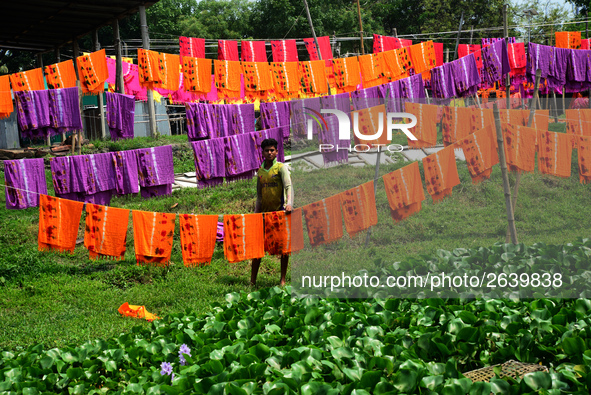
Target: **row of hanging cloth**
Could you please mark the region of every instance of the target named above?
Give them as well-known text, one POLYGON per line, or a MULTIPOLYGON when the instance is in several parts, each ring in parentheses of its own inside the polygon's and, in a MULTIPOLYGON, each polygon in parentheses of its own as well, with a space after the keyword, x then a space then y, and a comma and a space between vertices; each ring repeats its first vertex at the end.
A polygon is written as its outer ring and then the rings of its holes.
POLYGON ((186 103, 187 134, 189 141, 193 141, 206 138, 215 138, 226 137, 232 135, 254 132, 256 120, 254 104, 218 104, 196 103, 186 103))
MULTIPOLYGON (((343 226, 351 237, 378 224, 374 190, 374 181, 370 181, 359 186, 294 210, 290 215, 282 212, 223 215, 225 259, 232 263, 262 257, 266 252, 277 255, 287 254, 301 250, 304 246, 303 215, 310 245, 315 246, 336 241, 343 237, 343 226)), ((503 123, 505 153, 510 170, 529 172, 534 171, 536 151, 538 155, 538 169, 541 173, 564 177, 570 177, 573 144, 578 150, 581 183, 591 180, 591 171, 584 166, 591 161, 591 136, 557 133, 503 123)), ((426 190, 436 203, 452 193, 453 187, 460 183, 453 149, 463 149, 474 184, 490 177, 494 165, 498 164, 496 133, 492 124, 488 124, 460 141, 424 158, 423 163, 426 190)), ((84 246, 89 250, 89 258, 123 259, 126 249, 125 244, 130 210, 108 207, 88 202, 86 209, 84 246)), ((40 194, 39 250, 53 249, 73 253, 84 203, 40 194)), ((175 226, 176 214, 148 212, 132 210, 135 255, 138 264, 166 265, 170 262, 175 226)), ((425 198, 418 162, 414 162, 383 177, 392 219, 398 222, 419 211, 425 198)), ((218 216, 180 214, 182 261, 188 266, 206 264, 211 261, 215 247, 218 216)))

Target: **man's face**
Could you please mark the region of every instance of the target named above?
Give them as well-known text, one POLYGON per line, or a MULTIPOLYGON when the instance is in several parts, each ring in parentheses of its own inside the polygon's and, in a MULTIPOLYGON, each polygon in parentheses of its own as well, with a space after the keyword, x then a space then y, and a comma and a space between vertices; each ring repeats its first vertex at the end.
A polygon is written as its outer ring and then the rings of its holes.
POLYGON ((265 159, 266 160, 271 161, 275 160, 275 159, 277 155, 277 149, 273 146, 266 146, 263 150, 263 155, 265 159))

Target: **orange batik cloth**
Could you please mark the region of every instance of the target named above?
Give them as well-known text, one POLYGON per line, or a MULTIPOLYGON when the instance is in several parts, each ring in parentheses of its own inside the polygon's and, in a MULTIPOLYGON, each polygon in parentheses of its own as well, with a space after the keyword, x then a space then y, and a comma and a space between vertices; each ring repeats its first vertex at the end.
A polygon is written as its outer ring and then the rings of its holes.
POLYGON ((254 100, 259 99, 264 100, 267 96, 267 91, 272 90, 273 88, 273 83, 271 75, 271 70, 269 64, 266 62, 241 62, 242 69, 244 77, 245 89, 245 95, 254 100))
POLYGON ((581 31, 573 31, 571 32, 555 32, 556 46, 558 48, 581 49, 581 31))
POLYGON ((264 249, 271 255, 282 255, 290 253, 289 238, 289 231, 287 227, 286 215, 285 211, 264 212, 264 249))
POLYGON ((384 74, 382 68, 382 62, 380 62, 380 58, 379 53, 374 54, 370 54, 366 55, 358 56, 363 84, 363 88, 368 88, 379 85, 383 84, 385 82, 384 74))
POLYGON ((239 61, 226 61, 214 60, 214 78, 219 98, 240 98, 242 68, 239 61))
POLYGON ((120 306, 118 310, 119 313, 125 316, 136 318, 144 319, 148 321, 152 321, 155 319, 159 319, 161 318, 147 311, 144 306, 134 305, 130 305, 126 302, 120 306))
POLYGON ((387 82, 394 81, 399 79, 408 77, 408 74, 403 67, 400 61, 396 50, 388 50, 390 51, 379 52, 378 56, 382 65, 382 69, 384 76, 384 81, 387 82))
MULTIPOLYGON (((580 109, 568 110, 568 108, 565 112, 566 116, 567 124, 566 130, 568 135, 575 136, 591 136, 591 109, 580 109)), ((573 138, 573 144, 577 141, 573 138)))
POLYGON ((7 118, 14 110, 12 97, 11 96, 10 81, 10 77, 7 75, 3 76, 0 76, 0 119, 7 118))
POLYGON ((521 110, 511 109, 500 109, 499 111, 501 123, 505 123, 514 125, 518 125, 527 126, 528 116, 529 118, 529 112, 521 110))
POLYGON ((579 169, 580 183, 585 184, 591 181, 591 136, 576 136, 572 138, 576 141, 576 145, 578 153, 578 165, 579 169))
POLYGON ((374 189, 374 181, 372 180, 357 187, 350 189, 339 194, 341 200, 341 204, 343 208, 343 218, 346 229, 352 239, 358 233, 371 227, 377 225, 377 213, 374 189))
POLYGON ((412 59, 408 50, 408 46, 403 48, 395 49, 397 57, 397 67, 402 67, 403 73, 399 78, 405 78, 410 76, 410 70, 413 69, 412 59))
POLYGON ((315 94, 327 94, 328 90, 327 79, 325 67, 325 62, 321 60, 317 60, 315 61, 304 61, 298 62, 298 68, 302 92, 308 95, 315 94))
MULTIPOLYGON (((180 74, 181 67, 180 62, 180 56, 173 54, 162 53, 160 55, 162 60, 161 64, 163 64, 164 69, 163 78, 162 80, 153 82, 155 87, 168 90, 175 91, 179 90, 180 74)), ((208 78, 210 78, 209 83, 211 88, 211 73, 208 78)))
POLYGON ((443 142, 446 147, 466 137, 472 132, 471 128, 472 114, 472 108, 444 106, 443 110, 442 125, 442 132, 443 142))
POLYGON ((409 130, 418 140, 412 140, 408 137, 408 144, 409 148, 425 148, 434 146, 437 142, 437 118, 438 106, 418 103, 406 102, 405 105, 405 112, 415 115, 417 119, 417 125, 409 130))
MULTIPOLYGON (((534 119, 533 117, 531 128, 540 130, 547 131, 549 126, 549 110, 536 110, 534 114, 534 119)), ((524 121, 523 126, 528 126, 530 110, 520 110, 524 112, 523 117, 524 121)))
POLYGON ((43 73, 41 68, 36 68, 38 69, 28 70, 29 71, 15 73, 10 75, 10 81, 12 85, 12 90, 16 92, 19 91, 44 90, 45 88, 43 77, 43 73))
POLYGON ((54 249, 60 252, 68 252, 73 253, 75 248, 79 228, 80 220, 84 203, 44 195, 40 195, 39 216, 38 247, 39 251, 54 249))
POLYGON ((366 145, 371 147, 379 145, 388 145, 389 143, 387 136, 387 119, 385 105, 380 105, 352 112, 354 128, 357 127, 360 134, 366 136, 371 136, 377 134, 381 129, 381 135, 377 138, 363 140, 358 137, 356 132, 354 135, 354 140, 356 145, 366 145))
POLYGON ((307 205, 302 208, 305 216, 309 239, 312 246, 330 243, 342 238, 343 234, 343 226, 340 205, 340 195, 335 195, 317 202, 307 205))
POLYGON ((84 246, 89 250, 90 259, 104 258, 108 259, 119 260, 123 259, 126 249, 126 240, 129 218, 129 210, 118 208, 109 207, 87 203, 86 210, 84 246))
POLYGON ((154 83, 163 81, 166 77, 166 71, 164 67, 164 59, 161 53, 149 50, 145 50, 141 48, 138 48, 138 58, 139 80, 141 86, 151 90, 154 90, 154 83))
POLYGON ((460 184, 454 152, 455 145, 444 148, 438 152, 422 159, 425 176, 425 182, 428 192, 432 197, 434 201, 441 201, 445 196, 451 195, 453 187, 460 184))
POLYGON ((493 166, 499 163, 498 152, 497 154, 496 131, 494 125, 489 124, 485 128, 472 133, 460 142, 462 148, 465 156, 467 165, 474 184, 481 182, 482 180, 490 178, 493 166))
POLYGON ((302 208, 298 208, 293 210, 285 215, 286 229, 288 233, 287 240, 287 251, 291 253, 299 251, 303 249, 304 247, 303 220, 302 222, 302 208))
POLYGON ((537 133, 536 129, 524 127, 519 125, 507 124, 502 125, 504 133, 504 145, 506 160, 509 170, 514 171, 518 171, 533 172, 535 168, 535 160, 537 133))
POLYGON ((572 136, 562 133, 558 133, 546 131, 538 131, 538 142, 539 146, 538 153, 538 168, 541 174, 548 174, 565 178, 570 177, 571 173, 572 146, 572 136))
POLYGON ((360 69, 359 62, 357 57, 349 57, 347 58, 339 58, 333 59, 334 76, 337 89, 337 93, 350 92, 356 90, 358 85, 361 84, 360 69))
POLYGON ((218 215, 200 215, 180 214, 180 226, 181 246, 184 265, 188 267, 204 265, 210 265, 216 243, 218 215))
POLYGON ((435 67, 436 63, 434 46, 433 41, 427 41, 419 44, 416 44, 409 47, 409 51, 411 56, 412 63, 415 73, 418 74, 423 73, 435 67))
POLYGON ((299 92, 301 88, 298 67, 298 62, 272 62, 270 65, 273 84, 273 89, 277 97, 285 99, 295 98, 299 97, 299 92))
POLYGON ((224 215, 223 219, 224 233, 224 252, 226 260, 230 263, 234 263, 257 258, 261 258, 265 255, 263 213, 257 213, 255 214, 246 214, 224 215))
POLYGON ((396 222, 398 222, 421 210, 422 202, 425 198, 420 173, 418 162, 414 162, 402 168, 383 176, 387 196, 391 212, 392 219, 396 222))
POLYGON ((109 76, 106 59, 105 49, 77 57, 76 62, 78 69, 83 94, 99 93, 104 91, 104 86, 105 82, 109 76))
POLYGON ((471 112, 472 112, 471 116, 470 133, 474 133, 475 131, 483 129, 489 125, 495 126, 493 110, 489 109, 475 108, 471 108, 471 112))
POLYGON ((188 92, 207 93, 211 91, 212 60, 185 56, 182 59, 182 66, 184 90, 188 92))
POLYGON ((73 62, 71 59, 66 61, 46 66, 44 70, 46 77, 47 84, 49 89, 53 89, 70 88, 76 86, 76 75, 73 62))
POLYGON ((155 264, 159 266, 163 266, 169 263, 171 255, 176 214, 139 211, 132 211, 134 238, 134 244, 137 263, 155 264))

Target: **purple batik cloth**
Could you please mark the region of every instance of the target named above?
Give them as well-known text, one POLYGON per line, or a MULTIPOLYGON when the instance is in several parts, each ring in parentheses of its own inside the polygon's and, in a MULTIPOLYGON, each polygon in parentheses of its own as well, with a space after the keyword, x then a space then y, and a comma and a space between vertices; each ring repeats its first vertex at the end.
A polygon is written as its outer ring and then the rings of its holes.
POLYGON ((431 85, 434 98, 445 99, 456 97, 455 84, 453 77, 453 66, 451 62, 449 62, 441 66, 433 68, 431 71, 431 85))
POLYGON ((458 97, 463 97, 472 96, 476 94, 481 81, 478 71, 475 57, 473 53, 470 54, 452 62, 455 88, 458 97))
MULTIPOLYGON (((261 125, 263 129, 269 129, 281 126, 289 126, 290 122, 290 109, 291 105, 289 101, 285 101, 283 102, 277 102, 261 103, 260 108, 261 125)), ((289 133, 283 136, 284 140, 289 137, 289 133)))
POLYGON ((400 96, 401 92, 400 85, 400 80, 396 80, 379 86, 380 90, 381 97, 383 97, 387 112, 400 112, 401 108, 400 101, 400 96))
POLYGON ((550 71, 550 65, 551 59, 555 59, 552 55, 552 47, 544 45, 536 44, 529 42, 528 45, 527 57, 526 76, 528 82, 534 82, 537 68, 541 70, 541 78, 545 80, 548 76, 550 71))
POLYGON ((319 133, 319 124, 313 119, 318 117, 321 109, 320 98, 311 98, 291 101, 291 126, 295 136, 307 136, 307 129, 309 121, 311 121, 313 134, 315 135, 319 133))
POLYGON ((194 153, 195 160, 196 176, 199 188, 218 185, 222 183, 225 175, 225 148, 223 139, 210 139, 193 142, 191 143, 194 153))
POLYGON ((55 194, 58 196, 58 194, 64 194, 72 192, 70 188, 70 157, 68 156, 66 157, 55 157, 50 159, 50 167, 52 176, 52 180, 55 194))
MULTIPOLYGON (((482 38, 482 46, 483 48, 491 45, 497 42, 497 41, 504 40, 504 38, 482 38)), ((511 44, 516 43, 516 38, 514 37, 509 37, 509 43, 511 44)))
POLYGON ((396 81, 398 82, 399 96, 402 99, 412 99, 413 102, 419 102, 426 97, 425 94, 425 90, 423 82, 422 74, 418 74, 396 81))
POLYGON ((163 194, 171 194, 171 188, 164 188, 163 186, 174 184, 174 174, 173 163, 172 146, 168 145, 167 146, 155 147, 144 149, 140 149, 136 150, 138 163, 138 170, 139 182, 141 189, 142 197, 146 197, 159 196, 163 194), (147 191, 143 192, 144 188, 147 191))
POLYGON ((122 195, 138 193, 139 189, 137 155, 136 150, 130 150, 126 151, 121 151, 108 153, 111 155, 111 159, 114 165, 116 187, 115 187, 117 195, 122 195))
POLYGON ((89 176, 89 183, 95 192, 86 194, 84 202, 109 206, 112 195, 116 192, 117 183, 115 167, 111 153, 100 153, 102 154, 87 155, 90 161, 89 176))
POLYGON ((53 184, 56 197, 83 202, 86 196, 97 192, 90 180, 90 161, 87 155, 58 157, 51 159, 51 168, 53 184))
POLYGON ((351 92, 351 97, 354 110, 359 110, 377 106, 383 104, 382 96, 380 93, 380 89, 379 85, 374 87, 368 88, 358 90, 351 92))
POLYGON ((490 45, 482 49, 481 53, 483 62, 483 78, 485 82, 492 85, 497 81, 501 80, 503 76, 510 72, 510 67, 506 43, 505 39, 501 39, 490 45))
POLYGON ((226 177, 228 181, 243 179, 249 179, 253 177, 255 171, 259 166, 257 148, 254 140, 250 134, 244 134, 227 137, 223 139, 225 148, 226 177))
POLYGON ((18 114, 17 115, 18 125, 20 129, 22 136, 27 138, 46 137, 46 128, 50 126, 49 103, 49 94, 47 90, 41 90, 37 91, 20 91, 14 92, 18 114))
POLYGON ((260 165, 264 160, 263 152, 261 147, 261 143, 266 139, 273 138, 278 142, 277 150, 278 152, 277 157, 277 161, 282 162, 284 161, 283 135, 284 135, 286 128, 289 133, 289 126, 283 126, 281 127, 261 130, 250 133, 250 135, 254 142, 256 157, 255 163, 260 165))
POLYGON ((48 90, 50 124, 46 129, 46 135, 50 136, 76 130, 82 129, 82 122, 80 110, 79 94, 77 86, 72 88, 54 89, 48 90))
POLYGON ((220 105, 207 105, 213 108, 209 111, 213 111, 213 128, 214 129, 210 130, 209 138, 220 138, 229 136, 232 134, 231 129, 231 121, 233 109, 233 105, 218 104, 220 105))
POLYGON ((208 138, 216 127, 215 122, 215 114, 212 105, 204 103, 186 103, 186 110, 188 133, 189 141, 194 141, 199 139, 208 138))
MULTIPOLYGON (((559 48, 563 50, 562 52, 566 53, 567 63, 567 76, 568 81, 573 82, 587 82, 591 80, 588 77, 589 69, 589 65, 591 61, 590 57, 591 51, 587 50, 579 50, 559 48)), ((558 51, 556 51, 557 55, 558 57, 558 51)))
POLYGON ((7 209, 25 209, 31 207, 37 207, 39 204, 39 194, 43 194, 47 195, 47 187, 45 173, 44 160, 41 158, 32 159, 10 160, 4 161, 4 166, 6 191, 5 192, 7 209))
POLYGON ((557 93, 562 93, 562 87, 567 83, 567 70, 569 65, 570 49, 563 48, 549 47, 549 57, 548 74, 546 79, 548 88, 549 89, 557 93))
POLYGON ((134 126, 135 100, 134 96, 108 92, 106 92, 107 110, 107 122, 112 140, 116 141, 120 139, 130 139, 134 137, 134 126))
POLYGON ((227 105, 230 109, 230 113, 231 111, 229 134, 232 135, 248 133, 255 131, 255 121, 256 123, 254 104, 235 104, 231 105, 227 105))
MULTIPOLYGON (((332 114, 324 114, 324 118, 327 124, 327 129, 323 128, 319 136, 319 142, 326 145, 322 151, 323 160, 325 164, 332 162, 336 162, 343 163, 348 162, 348 149, 351 144, 351 139, 339 140, 339 127, 337 115, 332 114), (328 146, 329 144, 332 148, 328 146)), ((322 109, 336 109, 349 115, 351 111, 351 104, 348 92, 335 95, 325 96, 321 98, 322 109)))

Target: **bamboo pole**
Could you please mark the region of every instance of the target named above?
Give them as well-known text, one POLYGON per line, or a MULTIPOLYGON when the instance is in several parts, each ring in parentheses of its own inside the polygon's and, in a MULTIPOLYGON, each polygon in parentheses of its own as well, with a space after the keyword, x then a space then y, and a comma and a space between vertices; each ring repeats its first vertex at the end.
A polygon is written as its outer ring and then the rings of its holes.
MULTIPOLYGON (((155 112, 153 91, 149 89, 147 91, 149 123, 151 137, 156 137, 157 131, 155 112)), ((143 49, 149 50, 150 46, 150 43, 147 24, 145 6, 140 4, 139 9, 141 29, 142 43, 143 49)))
MULTIPOLYGON (((308 4, 306 0, 303 0, 305 7, 307 15, 307 17, 310 27, 314 40, 317 49, 317 53, 319 58, 319 60, 323 60, 318 40, 315 31, 311 17, 309 10, 308 4)), ((328 95, 331 92, 330 87, 328 80, 327 79, 328 95)), ((363 45, 363 40, 362 42, 362 47, 363 45)))
MULTIPOLYGON (((507 51, 508 51, 509 40, 508 36, 508 32, 507 13, 508 4, 504 4, 503 6, 503 10, 504 32, 504 36, 506 41, 507 51)), ((510 78, 509 74, 506 74, 505 78, 506 98, 507 110, 511 109, 510 102, 510 78)))
MULTIPOLYGON (((521 177, 521 172, 517 172, 512 200, 513 213, 515 213, 518 193, 521 177)), ((535 102, 539 94, 539 85, 541 77, 541 69, 536 70, 535 85, 533 97, 533 101, 535 102)), ((536 106, 531 106, 528 121, 527 128, 532 126, 535 114, 536 106)), ((508 227, 506 237, 506 243, 510 242, 510 230, 508 227)))
POLYGON ((509 183, 507 167, 504 148, 504 141, 502 133, 499 110, 496 101, 493 105, 493 110, 495 122, 498 147, 498 154, 501 167, 503 182, 503 187, 505 198, 507 216, 511 237, 511 241, 514 245, 518 243, 515 225, 513 209, 511 201, 511 195, 509 183))
MULTIPOLYGON (((374 179, 374 197, 377 193, 377 181, 379 178, 380 159, 381 151, 379 145, 377 155, 375 168, 374 179)), ((369 247, 368 246, 372 228, 370 227, 367 232, 366 237, 365 244, 365 248, 369 247)))
MULTIPOLYGON (((42 53, 38 53, 37 56, 37 67, 43 69, 43 62, 42 53)), ((46 143, 49 148, 51 148, 51 138, 48 134, 46 138, 46 143)))
MULTIPOLYGON (((73 38, 73 57, 74 67, 77 79, 77 83, 79 98, 79 103, 80 113, 83 114, 82 94, 82 90, 79 73, 77 65, 77 58, 79 55, 79 48, 77 38, 73 38)), ((77 132, 73 132, 72 137, 71 154, 73 155, 76 147, 76 143, 78 143, 78 153, 81 154, 82 136, 82 130, 78 130, 77 132)))
POLYGON ((116 19, 113 23, 112 28, 113 26, 114 43, 116 54, 116 92, 121 93, 119 94, 124 94, 124 83, 122 71, 122 54, 121 43, 118 20, 116 19))
POLYGON ((463 22, 463 20, 464 12, 462 11, 457 35, 455 47, 453 59, 456 60, 457 58, 459 43, 462 28, 464 20, 463 22))
POLYGON ((357 0, 357 5, 358 17, 360 29, 361 50, 362 55, 364 55, 364 38, 363 31, 361 14, 360 9, 360 2, 361 1, 357 0))
MULTIPOLYGON (((99 93, 97 98, 98 102, 98 106, 100 119, 100 136, 103 141, 106 137, 106 124, 105 120, 104 101, 104 96, 103 92, 99 93)), ((98 31, 96 28, 93 33, 94 50, 96 51, 100 50, 100 43, 98 37, 98 31)))

